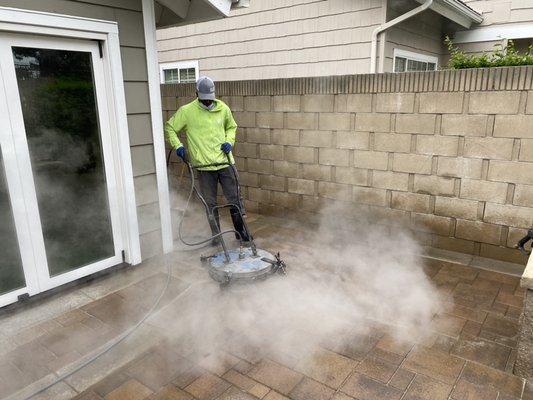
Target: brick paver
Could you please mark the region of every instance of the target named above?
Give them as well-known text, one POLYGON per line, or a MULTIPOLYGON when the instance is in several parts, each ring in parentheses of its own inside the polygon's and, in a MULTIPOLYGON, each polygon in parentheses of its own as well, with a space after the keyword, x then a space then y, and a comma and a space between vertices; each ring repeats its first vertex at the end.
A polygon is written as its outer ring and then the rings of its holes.
POLYGON ((264 385, 257 383, 259 384, 255 384, 252 388, 248 390, 248 394, 249 393, 254 396, 261 399, 267 395, 270 391, 270 388, 264 385))
POLYGON ((266 400, 287 400, 288 398, 272 390, 263 398, 266 400))
POLYGON ((147 400, 193 400, 193 397, 187 393, 177 388, 173 385, 167 385, 160 389, 155 393, 148 397, 147 400))
POLYGON ((370 377, 385 383, 389 381, 396 371, 397 369, 397 365, 392 364, 380 359, 376 357, 369 356, 360 362, 356 369, 357 372, 364 374, 370 377))
POLYGON ((100 381, 100 382, 93 386, 92 390, 97 394, 102 397, 104 397, 111 392, 126 382, 131 379, 129 376, 122 372, 117 372, 109 375, 104 379, 100 381))
MULTIPOLYGON (((319 346, 292 353, 287 349, 271 353, 265 348, 246 341, 246 332, 228 332, 227 340, 220 340, 214 348, 201 352, 191 347, 195 338, 169 335, 168 339, 155 341, 121 367, 113 366, 106 377, 78 395, 78 400, 331 400, 512 400, 533 398, 533 387, 511 373, 516 355, 517 331, 524 293, 518 286, 518 278, 437 260, 426 260, 423 269, 445 301, 443 308, 435 315, 428 335, 401 334, 402 341, 398 341, 385 324, 366 322, 367 330, 350 327, 322 341, 319 346)), ((34 333, 25 328, 14 345, 2 355, 3 363, 0 367, 0 399, 59 369, 123 331, 142 315, 154 299, 155 288, 164 283, 164 274, 157 272, 135 282, 128 276, 128 285, 117 285, 117 275, 112 276, 117 288, 94 301, 55 317, 48 323, 39 325, 34 333)), ((172 300, 194 280, 205 279, 205 272, 197 269, 197 254, 187 254, 182 264, 176 265, 176 275, 160 307, 164 311, 168 307, 167 315, 158 321, 167 321, 172 327, 181 328, 181 319, 172 300)), ((294 238, 309 234, 293 225, 287 231, 276 229, 284 222, 270 217, 251 219, 251 227, 265 236, 260 239, 274 248, 307 249, 301 242, 293 246, 294 238)))
POLYGON ((484 364, 497 369, 504 370, 511 352, 511 348, 495 343, 480 339, 473 336, 465 335, 456 342, 451 351, 453 355, 484 364))
POLYGON ((352 375, 342 387, 341 391, 347 394, 358 399, 372 399, 395 400, 400 399, 403 392, 399 390, 372 379, 364 375, 356 373, 352 375))
POLYGON ((444 400, 448 399, 448 396, 452 389, 452 385, 448 385, 424 375, 417 375, 412 383, 409 387, 403 399, 408 400, 423 400, 427 399, 440 400, 444 400))
POLYGON ((185 388, 185 390, 196 398, 202 400, 211 400, 216 398, 226 391, 230 386, 230 384, 218 377, 210 373, 206 373, 198 378, 185 388))
POLYGON ((422 374, 433 377, 449 384, 453 384, 459 375, 464 364, 464 360, 454 356, 429 348, 421 346, 417 346, 407 357, 404 366, 407 369, 422 374))
POLYGON ((301 360, 296 367, 297 370, 318 381, 327 385, 332 388, 336 389, 340 387, 340 386, 353 370, 357 364, 357 362, 348 358, 328 350, 322 349, 317 349, 314 353, 301 360))
POLYGON ((335 392, 330 388, 318 382, 312 380, 308 378, 304 378, 293 390, 290 394, 290 398, 296 400, 328 400, 332 397, 335 392))
POLYGON ((96 392, 88 391, 74 398, 76 400, 103 400, 103 398, 95 393, 96 392))
POLYGON ((190 367, 189 362, 178 356, 173 354, 170 350, 165 353, 155 352, 147 355, 143 358, 131 365, 126 371, 127 374, 153 390, 157 390, 161 387, 171 382, 174 377, 187 371, 190 367))
POLYGON ((389 384, 391 386, 402 391, 406 390, 412 381, 415 376, 415 373, 402 368, 399 368, 392 377, 389 384))
POLYGON ((503 393, 512 395, 517 397, 521 397, 524 381, 516 376, 499 371, 483 365, 470 362, 468 361, 461 377, 468 382, 482 386, 493 388, 503 393))
POLYGON ((498 391, 493 388, 488 387, 483 385, 478 385, 467 381, 461 378, 457 383, 451 395, 451 400, 496 400, 498 395, 498 391))
POLYGON ((269 360, 261 360, 249 373, 250 376, 256 380, 270 387, 283 394, 288 394, 299 382, 302 379, 303 375, 282 365, 276 363, 269 360))
POLYGON ((105 397, 105 400, 140 400, 144 399, 149 396, 153 392, 151 390, 137 381, 132 379, 126 382, 110 393, 105 397))
POLYGON ((217 397, 218 400, 255 400, 258 398, 245 392, 235 387, 233 387, 228 390, 224 392, 221 396, 217 397))

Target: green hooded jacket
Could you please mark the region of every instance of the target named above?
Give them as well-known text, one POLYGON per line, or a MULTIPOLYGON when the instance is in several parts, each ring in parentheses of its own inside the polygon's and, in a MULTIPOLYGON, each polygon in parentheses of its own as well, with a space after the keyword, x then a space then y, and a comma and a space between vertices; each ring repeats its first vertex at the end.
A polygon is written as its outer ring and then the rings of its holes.
MULTIPOLYGON (((227 163, 228 159, 225 153, 221 149, 221 145, 226 142, 234 146, 237 126, 230 109, 225 103, 220 100, 215 100, 215 107, 210 111, 202 107, 197 99, 179 108, 175 114, 165 123, 165 135, 167 140, 174 150, 182 146, 182 144, 177 135, 181 131, 185 131, 187 138, 187 149, 190 160, 193 166, 220 163, 227 163)), ((201 168, 199 170, 216 170, 224 168, 226 166, 217 166, 213 167, 201 168)), ((234 161, 232 154, 229 153, 230 161, 233 165, 234 161)))

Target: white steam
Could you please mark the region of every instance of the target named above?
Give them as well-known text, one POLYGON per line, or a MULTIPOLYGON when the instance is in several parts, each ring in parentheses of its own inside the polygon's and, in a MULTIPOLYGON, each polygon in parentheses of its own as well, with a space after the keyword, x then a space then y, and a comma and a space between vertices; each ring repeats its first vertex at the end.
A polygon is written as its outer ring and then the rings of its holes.
MULTIPOLYGON (((348 221, 342 209, 323 209, 321 224, 317 227, 304 229, 296 224, 292 227, 280 226, 278 231, 268 226, 255 232, 258 247, 273 252, 280 250, 288 265, 288 275, 272 277, 264 282, 233 286, 224 291, 204 273, 201 282, 195 284, 183 295, 172 302, 151 319, 151 323, 162 328, 184 355, 201 359, 208 355, 212 362, 222 362, 212 355, 224 350, 254 363, 265 356, 275 360, 296 361, 306 353, 320 346, 338 350, 357 345, 353 340, 371 329, 386 333, 399 342, 410 342, 428 333, 435 313, 442 307, 438 292, 425 275, 417 244, 407 233, 392 235, 386 227, 361 223, 355 225, 348 221)), ((181 266, 180 271, 202 268, 199 259, 190 259, 187 267, 181 266)), ((174 276, 180 279, 180 272, 173 271, 174 276)))

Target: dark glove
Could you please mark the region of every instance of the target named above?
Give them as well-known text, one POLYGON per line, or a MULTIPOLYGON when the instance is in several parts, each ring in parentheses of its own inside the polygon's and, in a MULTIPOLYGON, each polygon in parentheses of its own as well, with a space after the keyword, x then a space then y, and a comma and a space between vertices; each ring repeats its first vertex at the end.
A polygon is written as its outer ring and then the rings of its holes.
POLYGON ((183 146, 182 146, 178 148, 177 147, 176 152, 177 156, 181 158, 184 162, 186 162, 187 152, 185 147, 183 146))
POLYGON ((221 150, 226 154, 228 154, 232 149, 232 145, 230 143, 226 142, 221 145, 221 150))

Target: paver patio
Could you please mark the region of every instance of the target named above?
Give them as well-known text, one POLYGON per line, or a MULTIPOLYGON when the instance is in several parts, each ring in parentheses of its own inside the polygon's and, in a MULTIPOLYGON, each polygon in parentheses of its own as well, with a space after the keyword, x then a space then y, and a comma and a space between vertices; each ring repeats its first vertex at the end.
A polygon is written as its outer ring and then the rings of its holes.
MULTIPOLYGON (((204 249, 177 253, 151 260, 136 268, 124 269, 64 291, 38 303, 0 315, 0 398, 24 398, 23 393, 37 383, 52 382, 56 376, 78 364, 80 360, 132 326, 149 310, 167 281, 166 263, 170 261, 171 275, 168 288, 155 314, 134 333, 106 354, 34 398, 42 399, 127 400, 198 399, 246 400, 251 399, 279 400, 418 399, 473 399, 494 400, 533 399, 533 384, 513 375, 512 370, 516 355, 517 331, 524 293, 516 277, 433 259, 425 258, 421 268, 444 299, 443 308, 435 314, 430 334, 397 341, 391 333, 390 322, 364 318, 364 329, 341 324, 336 334, 308 341, 312 345, 300 347, 282 340, 250 341, 239 327, 245 326, 248 320, 237 320, 244 325, 214 329, 220 321, 236 317, 216 313, 235 300, 233 290, 223 291, 209 279, 197 258, 204 249)), ((309 233, 302 227, 273 217, 249 216, 250 224, 261 247, 281 250, 290 266, 300 273, 305 266, 296 266, 309 250, 301 239, 309 233)), ((298 338, 313 338, 320 330, 321 320, 316 320, 316 327, 304 326, 298 338)), ((267 330, 258 316, 250 316, 250 323, 267 330)), ((262 282, 253 289, 261 293, 262 282)))

